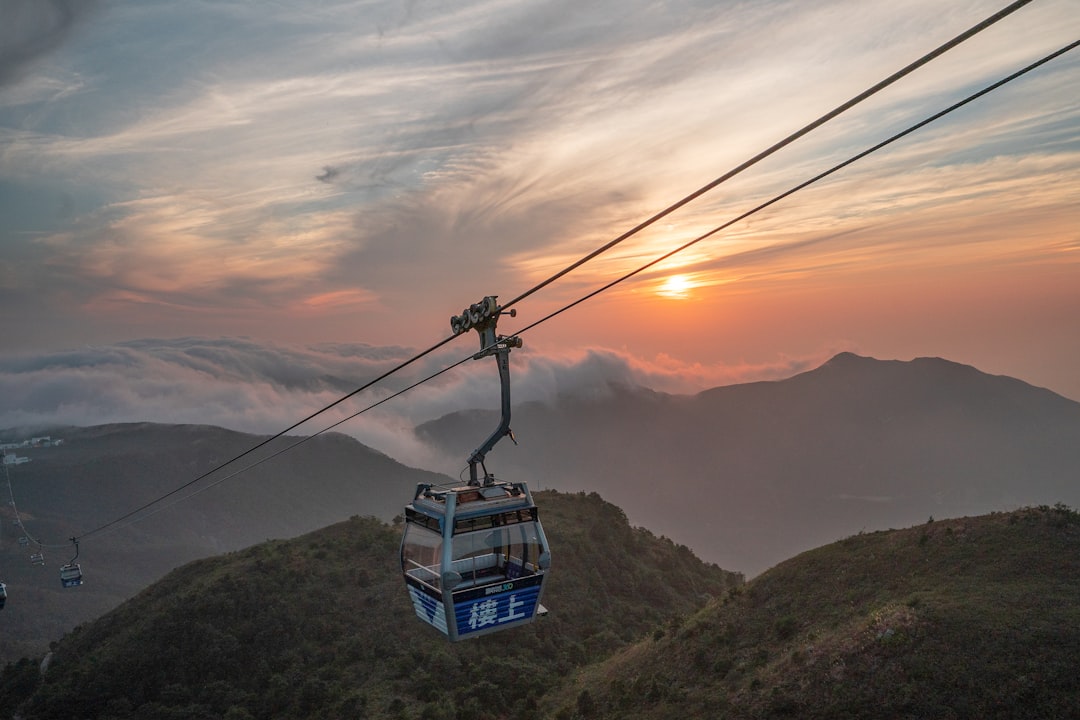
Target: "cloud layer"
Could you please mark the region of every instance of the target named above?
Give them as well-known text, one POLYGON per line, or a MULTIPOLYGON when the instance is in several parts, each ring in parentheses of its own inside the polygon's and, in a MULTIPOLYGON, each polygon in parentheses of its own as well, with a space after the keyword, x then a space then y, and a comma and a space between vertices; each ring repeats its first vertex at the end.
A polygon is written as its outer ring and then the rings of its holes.
MULTIPOLYGON (((0 410, 0 427, 29 429, 54 424, 93 425, 120 422, 155 422, 209 424, 255 433, 275 434, 361 387, 416 354, 414 349, 353 344, 306 347, 260 344, 246 339, 187 338, 167 340, 144 340, 44 354, 8 355, 0 359, 0 395, 6 399, 0 410)), ((737 381, 783 378, 819 363, 818 357, 765 367, 711 367, 687 365, 663 356, 648 361, 598 347, 555 358, 517 349, 512 356, 512 394, 515 403, 551 400, 561 395, 583 396, 608 392, 612 384, 642 386, 683 394, 737 381)), ((499 407, 499 381, 493 360, 463 365, 336 428, 415 467, 441 462, 417 442, 411 431, 418 424, 458 410, 499 407)), ((296 429, 292 434, 312 434, 467 356, 474 350, 459 343, 450 351, 428 357, 296 429)))

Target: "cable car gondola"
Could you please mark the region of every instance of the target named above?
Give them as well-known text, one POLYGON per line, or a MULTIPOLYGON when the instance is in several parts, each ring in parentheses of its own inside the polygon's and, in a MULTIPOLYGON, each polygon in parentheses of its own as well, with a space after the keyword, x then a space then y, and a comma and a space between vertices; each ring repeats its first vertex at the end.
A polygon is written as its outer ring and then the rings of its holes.
POLYGON ((65 588, 80 586, 83 582, 82 578, 81 567, 78 563, 70 563, 61 567, 60 572, 61 585, 65 588))
POLYGON ((495 296, 489 296, 450 321, 455 335, 475 328, 481 336, 481 350, 473 359, 496 355, 502 389, 502 419, 498 428, 469 458, 470 479, 466 485, 454 487, 418 484, 412 503, 405 508, 405 525, 400 556, 403 576, 417 616, 445 634, 452 641, 471 638, 531 622, 538 615, 547 613, 540 602, 550 563, 550 554, 537 509, 525 482, 502 482, 487 472, 483 458, 505 434, 513 438, 510 428, 509 351, 522 345, 518 337, 496 337, 495 328, 500 312, 495 296), (483 470, 483 478, 478 477, 478 464, 483 470))
POLYGON ((6 604, 7 597, 7 593, 6 584, 0 581, 0 609, 3 609, 6 604))
POLYGON ((60 572, 60 579, 63 587, 67 588, 79 586, 83 583, 80 564, 75 562, 79 554, 79 546, 77 538, 70 538, 75 546, 75 554, 69 563, 61 567, 60 572))

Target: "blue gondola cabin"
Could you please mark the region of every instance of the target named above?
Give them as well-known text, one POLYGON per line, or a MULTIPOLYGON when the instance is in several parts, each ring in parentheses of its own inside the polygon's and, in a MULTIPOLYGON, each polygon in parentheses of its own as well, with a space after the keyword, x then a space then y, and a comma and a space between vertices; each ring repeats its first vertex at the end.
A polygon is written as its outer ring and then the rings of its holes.
POLYGON ((550 564, 550 555, 536 507, 525 483, 496 482, 488 485, 449 488, 420 484, 412 503, 405 508, 406 527, 401 546, 402 571, 417 615, 454 641, 471 638, 530 622, 543 611, 541 600, 545 576, 550 564))

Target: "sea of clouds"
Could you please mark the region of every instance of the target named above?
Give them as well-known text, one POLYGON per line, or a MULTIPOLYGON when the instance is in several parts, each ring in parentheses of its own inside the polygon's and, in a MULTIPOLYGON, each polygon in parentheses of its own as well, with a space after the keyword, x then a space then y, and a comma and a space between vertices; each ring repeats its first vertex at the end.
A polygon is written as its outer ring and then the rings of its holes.
MULTIPOLYGON (((256 434, 276 434, 346 396, 418 354, 414 348, 352 344, 287 345, 242 338, 145 339, 59 351, 0 354, 0 426, 10 435, 64 425, 85 426, 130 422, 148 422, 213 425, 256 434)), ((820 363, 824 358, 784 361, 768 366, 713 366, 682 362, 666 355, 645 360, 617 350, 594 348, 554 355, 535 352, 526 347, 511 355, 512 396, 514 403, 550 401, 562 395, 583 396, 607 393, 612 386, 638 386, 681 395, 725 384, 787 377, 820 363)), ((458 410, 499 407, 499 380, 493 359, 465 363, 334 428, 409 465, 421 467, 443 466, 444 460, 422 445, 413 432, 415 426, 458 410)), ((419 360, 295 428, 288 434, 307 435, 320 431, 469 356, 475 350, 464 342, 450 345, 419 360)))

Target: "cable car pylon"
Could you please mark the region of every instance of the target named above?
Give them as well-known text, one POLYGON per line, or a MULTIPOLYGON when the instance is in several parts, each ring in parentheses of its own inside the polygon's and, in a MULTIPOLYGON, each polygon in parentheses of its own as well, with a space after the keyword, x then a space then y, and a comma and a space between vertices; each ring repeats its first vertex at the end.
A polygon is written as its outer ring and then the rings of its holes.
POLYGON ((446 635, 453 642, 526 624, 547 612, 540 602, 550 563, 550 551, 530 491, 525 483, 498 481, 486 468, 483 460, 501 438, 512 435, 511 426, 509 352, 523 345, 519 337, 499 337, 495 329, 502 310, 495 296, 487 296, 450 320, 454 336, 475 329, 480 336, 481 348, 472 359, 494 356, 499 370, 502 403, 501 420, 495 431, 468 457, 470 476, 467 485, 451 487, 419 483, 412 502, 405 509, 405 525, 400 554, 402 573, 417 616, 446 635))

